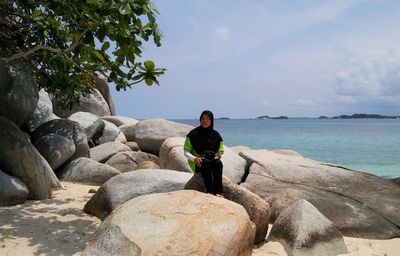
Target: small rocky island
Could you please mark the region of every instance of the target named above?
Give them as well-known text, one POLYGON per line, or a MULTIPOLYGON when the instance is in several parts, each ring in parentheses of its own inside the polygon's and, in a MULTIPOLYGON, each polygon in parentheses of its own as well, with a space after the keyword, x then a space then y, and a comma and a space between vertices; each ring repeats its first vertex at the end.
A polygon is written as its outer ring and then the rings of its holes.
POLYGON ((288 119, 288 117, 286 116, 270 117, 268 116, 260 116, 255 119, 288 119))
MULTIPOLYGON (((333 119, 400 119, 400 116, 390 116, 374 114, 355 114, 351 115, 343 115, 331 117, 333 119)), ((319 119, 329 119, 329 117, 324 116, 320 116, 319 119)))

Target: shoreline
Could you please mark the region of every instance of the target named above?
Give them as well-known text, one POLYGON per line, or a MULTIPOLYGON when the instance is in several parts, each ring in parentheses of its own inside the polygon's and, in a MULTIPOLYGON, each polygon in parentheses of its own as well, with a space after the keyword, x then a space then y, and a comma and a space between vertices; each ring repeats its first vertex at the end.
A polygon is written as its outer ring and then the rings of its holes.
MULTIPOLYGON (((88 193, 89 189, 97 189, 99 186, 95 186, 66 182, 61 182, 64 189, 53 192, 53 198, 48 200, 36 201, 29 200, 23 204, 14 206, 0 207, 0 255, 80 255, 92 235, 96 230, 101 222, 98 218, 87 214, 83 212, 83 206, 90 199, 93 194, 88 193)), ((385 240, 368 239, 348 237, 343 237, 349 251, 347 255, 354 256, 374 255, 383 256, 396 256, 400 245, 400 238, 396 238, 385 240)), ((287 255, 280 243, 276 242, 268 242, 257 248, 253 248, 253 256, 272 255, 276 255, 280 256, 287 255)), ((273 225, 270 224, 269 231, 273 225)))

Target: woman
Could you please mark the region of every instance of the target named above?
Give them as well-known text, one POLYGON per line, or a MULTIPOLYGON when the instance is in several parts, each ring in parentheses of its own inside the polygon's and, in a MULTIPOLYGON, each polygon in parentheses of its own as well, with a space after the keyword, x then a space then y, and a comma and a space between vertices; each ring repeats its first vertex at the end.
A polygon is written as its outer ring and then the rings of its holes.
POLYGON ((223 165, 220 159, 224 151, 223 140, 219 133, 213 128, 214 122, 213 112, 206 110, 201 113, 200 120, 200 126, 190 131, 186 137, 184 148, 185 155, 188 159, 191 168, 195 173, 200 172, 203 178, 206 188, 206 192, 216 195, 222 195, 223 191, 222 182, 223 165))

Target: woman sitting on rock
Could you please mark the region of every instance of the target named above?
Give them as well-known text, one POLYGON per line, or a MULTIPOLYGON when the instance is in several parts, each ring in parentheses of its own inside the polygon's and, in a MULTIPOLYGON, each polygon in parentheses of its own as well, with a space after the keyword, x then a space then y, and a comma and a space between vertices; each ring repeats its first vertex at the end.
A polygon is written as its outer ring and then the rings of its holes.
POLYGON ((213 128, 214 122, 213 112, 206 110, 201 113, 200 120, 200 125, 189 132, 186 138, 184 146, 184 154, 188 159, 190 167, 195 173, 199 172, 202 176, 206 187, 206 192, 209 193, 222 196, 223 193, 222 180, 223 165, 220 159, 224 151, 223 140, 219 133, 213 128))

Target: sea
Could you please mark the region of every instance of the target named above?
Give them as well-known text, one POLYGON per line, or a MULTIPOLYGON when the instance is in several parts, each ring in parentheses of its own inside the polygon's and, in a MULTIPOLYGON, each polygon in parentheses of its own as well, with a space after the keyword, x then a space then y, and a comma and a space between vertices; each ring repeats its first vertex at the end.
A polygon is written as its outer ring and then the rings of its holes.
MULTIPOLYGON (((287 119, 215 119, 214 128, 223 136, 224 144, 229 147, 238 146, 245 146, 255 149, 290 149, 299 153, 304 157, 323 162, 330 163, 388 178, 395 178, 400 177, 400 119, 329 119, 307 118, 291 118, 287 119)), ((199 119, 180 119, 173 121, 194 126, 199 126, 199 119)))

